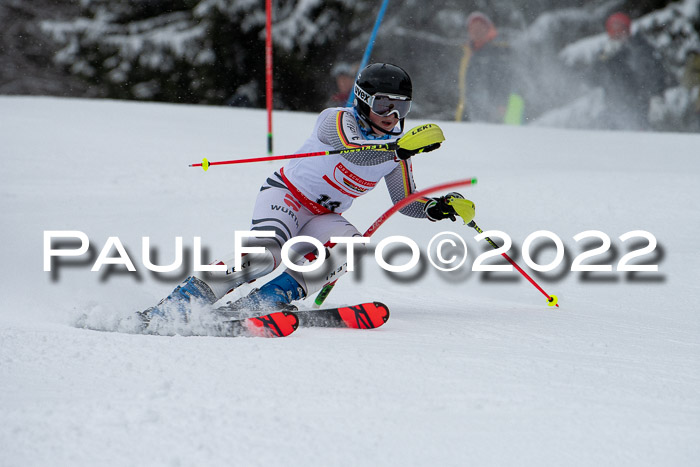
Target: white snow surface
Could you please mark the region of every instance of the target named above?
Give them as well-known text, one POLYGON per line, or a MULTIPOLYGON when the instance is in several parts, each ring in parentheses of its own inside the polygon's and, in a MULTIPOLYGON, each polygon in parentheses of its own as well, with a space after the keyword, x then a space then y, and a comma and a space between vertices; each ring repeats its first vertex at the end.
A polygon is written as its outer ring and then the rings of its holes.
MULTIPOLYGON (((177 235, 191 251, 194 236, 200 236, 211 260, 232 250, 234 230, 247 230, 258 187, 281 164, 273 162, 211 168, 208 172, 187 166, 206 157, 212 161, 266 155, 266 117, 264 111, 214 107, 48 98, 0 97, 1 308, 0 315, 0 466, 225 466, 413 466, 512 465, 623 466, 694 465, 700 457, 700 254, 698 248, 700 184, 700 135, 581 131, 439 122, 447 138, 441 150, 414 157, 414 176, 420 188, 476 176, 479 184, 459 190, 477 205, 476 222, 485 230, 502 230, 514 240, 510 255, 549 293, 559 296, 560 308, 547 307, 545 297, 518 273, 472 272, 474 257, 487 250, 462 223, 432 223, 396 215, 378 230, 372 244, 391 235, 409 235, 424 251, 431 237, 444 230, 465 238, 471 254, 463 267, 452 273, 439 273, 429 264, 422 273, 387 274, 367 255, 356 274, 342 278, 326 303, 337 306, 378 299, 391 307, 391 319, 379 330, 302 329, 283 339, 161 336, 99 331, 76 327, 79 316, 87 315, 92 328, 124 332, 123 319, 166 296, 178 282, 177 274, 152 274, 141 263, 141 238, 149 236, 162 264, 172 263, 177 235), (622 255, 647 243, 638 239, 622 243, 620 234, 645 229, 659 241, 655 251, 630 263, 659 264, 658 272, 571 272, 572 258, 601 244, 596 240, 573 241, 573 235, 595 229, 609 235, 613 248, 596 259, 615 268, 622 255), (563 239, 567 255, 561 267, 550 273, 535 274, 519 253, 528 234, 547 229, 563 239), (43 271, 43 234, 49 230, 79 230, 89 236, 94 257, 64 259, 52 272, 43 271), (90 272, 94 260, 111 235, 120 238, 138 271, 130 274, 122 266, 90 272)), ((314 114, 274 112, 275 154, 294 153, 313 128, 314 114)), ((384 185, 357 201, 346 215, 362 232, 391 204, 384 185)), ((537 258, 544 265, 554 258, 554 248, 546 247, 537 258)))

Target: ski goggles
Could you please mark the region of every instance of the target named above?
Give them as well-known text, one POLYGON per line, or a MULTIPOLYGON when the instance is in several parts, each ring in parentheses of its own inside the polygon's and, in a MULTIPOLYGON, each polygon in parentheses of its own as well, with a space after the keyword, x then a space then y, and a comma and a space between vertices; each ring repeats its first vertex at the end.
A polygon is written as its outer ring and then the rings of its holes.
POLYGON ((355 96, 360 100, 369 106, 372 111, 376 114, 383 117, 395 113, 399 119, 405 118, 411 108, 411 99, 405 96, 380 93, 370 95, 356 85, 355 88, 355 96))

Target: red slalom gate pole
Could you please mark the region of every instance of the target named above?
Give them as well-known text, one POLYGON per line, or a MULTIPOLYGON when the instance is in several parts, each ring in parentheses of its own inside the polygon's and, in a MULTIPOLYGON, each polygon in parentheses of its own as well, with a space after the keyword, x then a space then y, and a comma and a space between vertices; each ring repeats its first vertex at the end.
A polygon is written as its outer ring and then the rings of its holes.
POLYGON ((273 100, 273 58, 272 35, 272 0, 266 0, 266 44, 265 48, 266 58, 266 97, 267 119, 268 130, 267 137, 267 142, 268 154, 273 154, 273 148, 272 114, 273 100))
MULTIPOLYGON (((472 178, 438 185, 422 190, 416 192, 406 197, 394 205, 377 219, 364 233, 362 237, 369 237, 390 217, 404 207, 420 198, 437 191, 442 191, 461 186, 476 184, 478 179, 472 178)), ((324 286, 319 292, 314 301, 314 306, 319 307, 323 303, 334 287, 338 279, 324 286)), ((336 244, 330 244, 329 247, 332 247, 336 244)), ((314 258, 306 258, 311 260, 314 258)))
POLYGON ((411 194, 395 204, 374 222, 366 231, 363 236, 365 237, 369 237, 391 216, 409 204, 424 196, 432 193, 462 186, 476 184, 478 179, 472 178, 438 185, 411 194))
MULTIPOLYGON (((548 302, 548 306, 554 306, 559 307, 558 298, 554 295, 550 295, 541 288, 516 262, 505 253, 502 253, 502 256, 538 290, 546 297, 548 302)), ((482 234, 483 230, 472 220, 467 226, 474 228, 478 233, 482 234)), ((495 249, 499 249, 498 245, 489 238, 489 237, 485 237, 485 240, 495 249)))

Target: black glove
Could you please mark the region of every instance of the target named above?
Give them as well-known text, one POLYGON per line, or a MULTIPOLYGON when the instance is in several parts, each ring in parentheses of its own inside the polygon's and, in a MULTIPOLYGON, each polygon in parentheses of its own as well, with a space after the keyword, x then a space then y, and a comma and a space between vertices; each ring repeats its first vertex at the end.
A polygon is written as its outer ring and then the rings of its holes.
POLYGON ((412 156, 419 153, 425 152, 429 152, 439 148, 442 143, 434 143, 427 146, 414 150, 410 150, 399 147, 396 149, 396 153, 397 157, 401 160, 406 160, 412 156))
POLYGON ((424 210, 428 219, 432 221, 436 221, 449 218, 454 222, 456 219, 457 214, 452 206, 447 203, 447 200, 452 197, 465 199, 460 193, 452 192, 438 198, 433 198, 425 205, 424 210))

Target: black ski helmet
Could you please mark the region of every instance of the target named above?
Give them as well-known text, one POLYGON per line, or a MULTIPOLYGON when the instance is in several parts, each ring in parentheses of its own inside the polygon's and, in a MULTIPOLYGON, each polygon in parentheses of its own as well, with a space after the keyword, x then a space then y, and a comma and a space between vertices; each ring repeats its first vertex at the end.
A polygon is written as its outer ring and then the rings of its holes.
MULTIPOLYGON (((361 71, 356 80, 354 91, 354 106, 362 122, 366 126, 370 126, 386 134, 386 132, 369 121, 370 108, 362 99, 358 98, 358 93, 364 93, 365 96, 372 96, 379 93, 402 96, 412 99, 412 83, 410 77, 407 72, 398 66, 387 63, 375 63, 368 66, 361 71)), ((400 118, 401 131, 402 131, 404 118, 400 118)))

